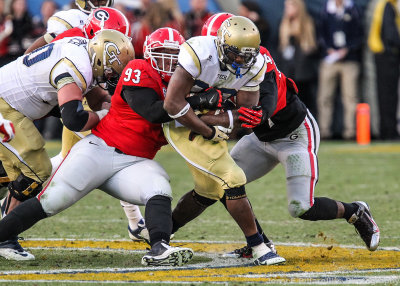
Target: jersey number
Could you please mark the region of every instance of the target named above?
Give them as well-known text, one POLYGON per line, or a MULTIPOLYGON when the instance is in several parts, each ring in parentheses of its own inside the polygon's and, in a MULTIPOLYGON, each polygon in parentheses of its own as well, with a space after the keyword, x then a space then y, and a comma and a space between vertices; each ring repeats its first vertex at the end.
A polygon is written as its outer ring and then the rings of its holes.
POLYGON ((133 70, 130 68, 128 68, 125 72, 126 77, 124 77, 124 81, 127 82, 129 82, 131 79, 133 83, 138 84, 140 82, 141 70, 137 69, 133 70), (134 73, 133 77, 132 79, 132 73, 134 73))
POLYGON ((51 43, 47 45, 37 49, 32 52, 24 57, 23 60, 23 64, 29 67, 36 63, 41 61, 49 57, 53 49, 54 45, 54 43, 51 43))

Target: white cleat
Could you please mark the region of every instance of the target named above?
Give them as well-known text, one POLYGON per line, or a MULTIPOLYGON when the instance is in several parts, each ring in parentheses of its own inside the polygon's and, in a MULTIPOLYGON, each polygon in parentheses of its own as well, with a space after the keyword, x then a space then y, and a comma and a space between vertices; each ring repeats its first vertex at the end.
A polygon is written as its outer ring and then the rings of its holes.
POLYGON ((24 250, 17 240, 18 239, 11 239, 13 240, 9 240, 2 242, 0 242, 0 256, 1 256, 9 260, 15 260, 19 261, 28 260, 35 260, 35 256, 28 252, 24 250))

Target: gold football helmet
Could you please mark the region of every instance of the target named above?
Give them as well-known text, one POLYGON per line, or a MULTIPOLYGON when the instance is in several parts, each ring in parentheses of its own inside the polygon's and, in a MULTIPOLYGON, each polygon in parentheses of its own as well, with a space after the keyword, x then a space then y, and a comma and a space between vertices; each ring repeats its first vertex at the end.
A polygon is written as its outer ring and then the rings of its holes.
POLYGON ((92 11, 91 10, 101 7, 111 7, 113 4, 114 0, 75 0, 75 3, 78 8, 85 13, 88 14, 92 11))
POLYGON ((239 16, 232 16, 223 22, 217 32, 217 48, 220 62, 233 73, 238 77, 242 77, 241 69, 248 69, 255 64, 257 55, 259 54, 261 40, 259 31, 255 24, 252 21, 245 17, 239 16))
POLYGON ((100 30, 89 42, 88 47, 88 51, 91 61, 93 72, 93 76, 97 84, 106 83, 106 89, 111 90, 115 87, 122 72, 128 62, 135 58, 134 48, 129 38, 120 32, 115 30, 100 30))

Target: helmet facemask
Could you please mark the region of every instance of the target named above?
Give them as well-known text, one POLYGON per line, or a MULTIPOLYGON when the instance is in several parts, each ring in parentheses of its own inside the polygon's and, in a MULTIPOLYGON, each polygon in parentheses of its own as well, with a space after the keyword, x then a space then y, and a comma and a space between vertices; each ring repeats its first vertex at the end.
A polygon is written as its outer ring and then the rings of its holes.
POLYGON ((169 82, 172 75, 176 68, 178 61, 178 57, 180 46, 184 41, 183 36, 177 31, 173 29, 169 28, 161 28, 152 33, 151 35, 147 36, 144 45, 144 58, 151 64, 152 68, 156 70, 161 76, 161 77, 165 82, 169 82))
POLYGON ((152 67, 161 74, 162 79, 168 82, 176 68, 178 61, 179 45, 178 47, 174 46, 169 46, 165 45, 161 47, 150 48, 147 52, 152 67))

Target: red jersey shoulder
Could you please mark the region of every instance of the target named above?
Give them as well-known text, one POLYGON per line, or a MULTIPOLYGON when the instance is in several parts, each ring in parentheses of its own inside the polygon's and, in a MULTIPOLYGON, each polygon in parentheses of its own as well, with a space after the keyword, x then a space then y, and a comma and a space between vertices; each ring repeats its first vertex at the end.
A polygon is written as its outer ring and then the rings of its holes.
POLYGON ((266 60, 267 66, 267 68, 266 73, 277 69, 276 65, 270 53, 265 47, 261 46, 260 47, 260 54, 262 54, 266 60))
POLYGON ((86 38, 85 34, 83 32, 79 27, 76 27, 65 31, 52 40, 52 42, 68 37, 82 37, 86 38))
POLYGON ((122 80, 122 85, 127 86, 138 86, 151 88, 156 89, 162 86, 161 78, 159 74, 155 71, 147 61, 140 59, 135 59, 130 61, 123 71, 121 76, 122 80))

